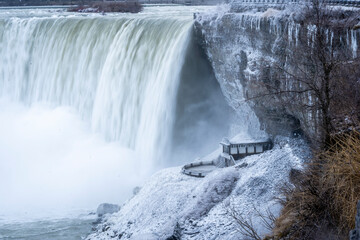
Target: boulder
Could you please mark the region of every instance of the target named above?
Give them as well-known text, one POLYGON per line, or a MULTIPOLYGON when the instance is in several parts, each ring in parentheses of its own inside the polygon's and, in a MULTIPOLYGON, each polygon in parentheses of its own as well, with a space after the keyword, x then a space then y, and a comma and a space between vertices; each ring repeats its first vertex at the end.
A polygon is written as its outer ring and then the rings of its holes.
POLYGON ((120 206, 115 204, 105 203, 103 203, 99 205, 96 212, 99 218, 106 214, 111 214, 119 211, 120 210, 120 206))

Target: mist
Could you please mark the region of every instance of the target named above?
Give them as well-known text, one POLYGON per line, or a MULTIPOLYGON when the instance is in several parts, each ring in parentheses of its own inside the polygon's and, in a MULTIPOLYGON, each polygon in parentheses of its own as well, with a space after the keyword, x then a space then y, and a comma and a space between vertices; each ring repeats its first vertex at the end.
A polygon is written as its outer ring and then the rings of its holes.
POLYGON ((59 216, 67 212, 78 209, 94 211, 99 203, 106 202, 120 203, 132 196, 132 189, 139 184, 144 177, 140 175, 141 168, 138 164, 137 154, 132 150, 123 147, 117 142, 106 142, 102 135, 91 133, 89 124, 82 120, 73 108, 67 107, 51 107, 46 104, 36 104, 30 107, 1 98, 0 103, 0 117, 1 121, 0 128, 0 203, 1 215, 5 215, 7 220, 12 218, 17 219, 52 217, 59 216))
POLYGON ((177 95, 176 118, 174 126, 173 143, 173 156, 175 161, 179 163, 187 163, 193 161, 197 158, 208 154, 218 148, 219 144, 223 137, 227 137, 232 135, 231 126, 236 125, 236 113, 227 103, 215 76, 211 65, 206 56, 205 52, 197 42, 193 33, 186 52, 184 64, 180 76, 180 83, 177 95))

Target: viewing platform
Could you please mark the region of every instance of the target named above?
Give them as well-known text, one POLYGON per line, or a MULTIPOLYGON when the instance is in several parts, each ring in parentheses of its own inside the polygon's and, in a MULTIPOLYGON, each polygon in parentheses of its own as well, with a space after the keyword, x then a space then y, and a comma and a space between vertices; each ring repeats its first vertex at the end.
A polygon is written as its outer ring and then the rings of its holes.
POLYGON ((234 140, 230 141, 226 138, 225 138, 219 143, 222 147, 222 153, 223 157, 227 157, 228 158, 232 157, 234 160, 238 160, 244 157, 255 154, 263 153, 264 151, 272 149, 273 145, 271 140, 269 139, 265 139, 257 141, 238 141, 234 140))
POLYGON ((220 142, 221 147, 220 151, 216 151, 209 156, 204 158, 203 160, 196 161, 192 163, 184 165, 182 169, 182 173, 190 176, 199 177, 205 177, 209 173, 218 168, 222 168, 232 166, 236 164, 236 162, 247 156, 256 154, 260 154, 264 152, 273 148, 273 144, 271 139, 260 139, 256 140, 252 139, 247 140, 242 138, 238 138, 234 137, 231 141, 225 138, 220 142), (207 158, 212 158, 212 160, 208 160, 207 158))

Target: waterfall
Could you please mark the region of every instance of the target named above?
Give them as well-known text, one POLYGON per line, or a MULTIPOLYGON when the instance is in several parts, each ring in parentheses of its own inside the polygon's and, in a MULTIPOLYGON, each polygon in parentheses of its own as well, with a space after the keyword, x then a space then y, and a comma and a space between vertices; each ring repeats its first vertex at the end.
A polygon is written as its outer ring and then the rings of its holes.
POLYGON ((165 150, 170 138, 174 119, 176 95, 180 79, 180 75, 193 23, 191 15, 183 17, 176 16, 138 15, 129 15, 125 14, 120 17, 109 16, 105 17, 57 16, 24 18, 19 16, 0 20, 0 96, 6 95, 15 101, 20 101, 30 106, 37 102, 47 102, 55 106, 64 105, 74 107, 84 120, 90 121, 93 131, 102 133, 109 141, 119 141, 123 146, 141 153, 143 157, 149 159, 143 164, 154 164, 149 161, 158 158, 165 150))
POLYGON ((192 13, 206 7, 163 6, 145 7, 141 14, 75 14, 57 10, 16 9, 0 11, 0 182, 0 195, 5 197, 0 199, 0 226, 2 217, 18 219, 27 216, 52 216, 54 212, 61 215, 72 209, 94 209, 101 202, 122 202, 129 198, 135 186, 140 186, 157 169, 189 162, 214 150, 223 136, 227 135, 231 119, 231 111, 225 100, 206 56, 194 37, 192 13))

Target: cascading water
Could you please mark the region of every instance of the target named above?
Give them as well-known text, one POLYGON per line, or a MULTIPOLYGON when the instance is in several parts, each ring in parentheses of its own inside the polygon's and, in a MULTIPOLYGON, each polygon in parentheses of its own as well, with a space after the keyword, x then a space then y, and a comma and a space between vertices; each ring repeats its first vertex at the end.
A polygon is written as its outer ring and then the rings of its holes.
POLYGON ((126 16, 121 18, 83 18, 79 17, 43 18, 16 18, 0 22, 3 29, 1 39, 0 87, 2 95, 7 94, 30 105, 35 102, 43 101, 50 102, 54 105, 68 105, 76 108, 84 119, 90 120, 92 129, 103 133, 108 140, 117 140, 124 146, 138 151, 148 158, 143 164, 148 163, 160 155, 156 151, 163 152, 168 138, 173 120, 174 99, 179 81, 179 73, 183 64, 185 48, 192 23, 191 19, 181 19, 175 17, 151 18, 126 16))
POLYGON ((223 98, 210 66, 200 49, 195 43, 192 34, 193 12, 202 8, 172 7, 148 7, 140 14, 118 14, 99 15, 75 14, 54 10, 0 10, 0 139, 0 195, 5 197, 0 198, 0 222, 8 217, 8 212, 15 214, 17 219, 23 213, 50 211, 61 207, 66 210, 73 209, 92 209, 103 201, 120 202, 128 198, 133 187, 142 183, 143 179, 156 169, 166 165, 173 165, 194 160, 194 156, 198 156, 214 149, 223 136, 227 135, 230 110, 223 98), (169 150, 176 154, 168 155, 169 150))

